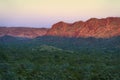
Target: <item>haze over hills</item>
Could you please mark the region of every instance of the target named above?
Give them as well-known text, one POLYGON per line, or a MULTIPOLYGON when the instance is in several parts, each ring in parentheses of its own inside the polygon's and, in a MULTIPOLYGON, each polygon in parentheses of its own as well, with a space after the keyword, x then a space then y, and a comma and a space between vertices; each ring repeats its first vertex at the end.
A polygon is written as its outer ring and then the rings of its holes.
POLYGON ((0 27, 0 36, 9 35, 9 36, 20 37, 34 38, 40 36, 53 36, 70 37, 82 37, 86 38, 87 37, 104 38, 108 38, 113 37, 120 36, 120 17, 110 17, 106 18, 98 19, 96 18, 92 18, 84 22, 83 21, 79 21, 74 23, 68 23, 62 22, 62 21, 57 23, 52 26, 53 27, 49 29, 45 28, 33 28, 17 27, 9 27, 11 28, 4 27, 0 27))

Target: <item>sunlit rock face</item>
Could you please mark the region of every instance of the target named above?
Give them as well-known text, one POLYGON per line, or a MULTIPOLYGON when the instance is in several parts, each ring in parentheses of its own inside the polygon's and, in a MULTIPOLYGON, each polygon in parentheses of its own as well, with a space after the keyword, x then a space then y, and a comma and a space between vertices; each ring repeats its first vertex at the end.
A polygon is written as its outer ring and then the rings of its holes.
POLYGON ((49 29, 46 35, 54 36, 58 36, 73 37, 88 37, 103 38, 107 38, 116 36, 120 36, 120 18, 118 17, 109 17, 107 18, 100 19, 94 18, 92 18, 86 21, 87 22, 80 21, 73 23, 72 24, 63 22, 59 22, 53 25, 51 29, 49 29))
POLYGON ((62 22, 62 21, 57 23, 52 26, 53 27, 49 29, 45 28, 33 28, 17 27, 0 27, 0 36, 8 35, 11 36, 18 37, 35 38, 39 36, 52 36, 69 37, 81 37, 85 38, 89 37, 102 38, 108 38, 118 36, 120 36, 120 17, 109 17, 107 18, 98 19, 96 18, 92 18, 84 22, 83 21, 79 21, 74 23, 68 23, 62 22))
POLYGON ((40 36, 44 36, 47 32, 48 29, 44 28, 32 28, 18 27, 0 27, 0 36, 9 35, 9 36, 20 37, 33 38, 40 36))

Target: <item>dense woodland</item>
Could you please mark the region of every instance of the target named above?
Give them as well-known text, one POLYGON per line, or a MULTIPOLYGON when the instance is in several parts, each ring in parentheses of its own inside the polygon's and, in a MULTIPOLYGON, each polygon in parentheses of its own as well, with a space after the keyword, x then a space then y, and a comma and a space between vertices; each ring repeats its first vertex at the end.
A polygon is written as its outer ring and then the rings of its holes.
POLYGON ((21 38, 16 38, 8 36, 5 36, 0 38, 0 80, 120 80, 120 37, 116 37, 108 39, 104 39, 86 38, 74 38, 56 37, 46 36, 33 39, 21 38))

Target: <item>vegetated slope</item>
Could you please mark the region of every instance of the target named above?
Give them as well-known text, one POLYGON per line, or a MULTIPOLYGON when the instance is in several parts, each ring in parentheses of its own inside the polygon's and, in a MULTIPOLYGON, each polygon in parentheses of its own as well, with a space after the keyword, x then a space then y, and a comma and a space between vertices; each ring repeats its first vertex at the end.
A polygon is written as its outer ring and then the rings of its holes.
POLYGON ((75 51, 77 50, 78 52, 78 50, 87 48, 88 49, 98 49, 100 50, 107 49, 111 50, 114 49, 112 50, 116 49, 120 49, 120 37, 114 37, 106 39, 100 38, 91 38, 93 37, 87 38, 75 38, 61 37, 46 36, 42 36, 44 37, 39 37, 35 39, 32 40, 32 44, 37 45, 39 45, 44 44, 53 46, 67 50, 71 50, 75 51))
POLYGON ((5 36, 0 38, 0 79, 3 80, 55 80, 53 79, 62 80, 112 80, 119 80, 120 78, 120 37, 115 37, 106 39, 100 38, 101 39, 91 38, 76 38, 60 37, 46 36, 38 37, 34 39, 22 38, 7 36, 5 36))
POLYGON ((108 38, 118 36, 120 36, 120 18, 118 17, 110 17, 106 18, 99 19, 95 18, 92 18, 86 21, 87 22, 80 21, 73 23, 71 23, 59 22, 53 25, 51 29, 48 30, 47 35, 51 36, 55 36, 70 37, 88 37, 103 38, 108 38))
POLYGON ((120 68, 119 70, 120 64, 120 51, 118 52, 104 52, 95 50, 93 51, 88 51, 88 49, 81 50, 80 52, 77 52, 62 50, 61 49, 46 45, 33 47, 31 48, 24 45, 23 45, 20 47, 4 45, 0 46, 0 79, 3 80, 119 80, 120 78, 120 68))
POLYGON ((78 51, 82 49, 89 49, 93 50, 91 49, 104 50, 102 51, 107 50, 111 51, 114 50, 119 50, 120 48, 120 37, 118 36, 119 37, 105 38, 106 39, 100 38, 91 38, 93 37, 85 38, 73 38, 63 37, 47 36, 38 37, 34 39, 23 38, 19 38, 7 36, 3 36, 5 37, 1 37, 0 40, 0 44, 8 45, 9 46, 16 45, 16 47, 18 47, 22 45, 26 45, 26 47, 32 47, 30 48, 42 45, 47 45, 52 46, 63 49, 64 50, 78 51))

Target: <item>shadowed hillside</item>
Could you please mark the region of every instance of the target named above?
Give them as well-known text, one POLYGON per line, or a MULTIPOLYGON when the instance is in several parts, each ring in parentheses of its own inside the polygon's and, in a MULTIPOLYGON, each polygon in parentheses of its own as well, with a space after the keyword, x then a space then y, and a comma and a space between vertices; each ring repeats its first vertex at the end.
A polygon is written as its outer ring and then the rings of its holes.
POLYGON ((106 39, 100 38, 91 38, 93 37, 85 38, 72 38, 64 37, 46 36, 38 37, 34 39, 24 38, 15 37, 7 36, 3 36, 5 37, 1 37, 0 40, 0 44, 8 45, 9 46, 16 45, 16 47, 22 46, 33 47, 39 46, 42 45, 47 45, 57 47, 65 50, 78 51, 82 49, 86 49, 90 50, 94 49, 99 50, 110 50, 110 51, 118 49, 116 50, 119 50, 120 48, 120 37, 118 36, 119 37, 105 38, 106 39))
POLYGON ((115 51, 111 52, 106 51, 106 52, 95 50, 93 51, 92 49, 91 51, 87 49, 80 50, 79 52, 76 52, 64 50, 50 46, 44 45, 33 47, 27 47, 24 45, 18 47, 11 45, 13 46, 5 45, 0 45, 0 79, 3 80, 71 80, 69 79, 74 80, 119 80, 120 78, 120 68, 119 70, 120 64, 120 51, 118 52, 115 51))

